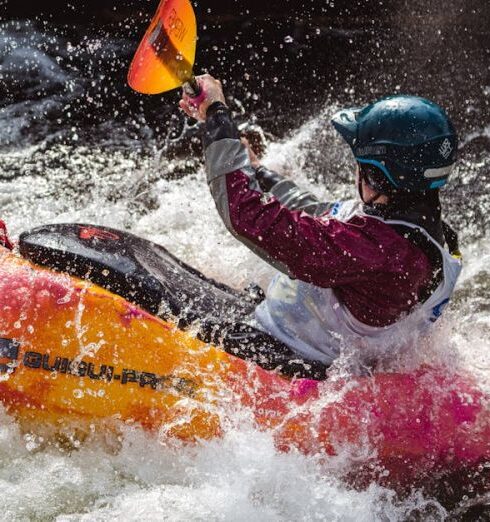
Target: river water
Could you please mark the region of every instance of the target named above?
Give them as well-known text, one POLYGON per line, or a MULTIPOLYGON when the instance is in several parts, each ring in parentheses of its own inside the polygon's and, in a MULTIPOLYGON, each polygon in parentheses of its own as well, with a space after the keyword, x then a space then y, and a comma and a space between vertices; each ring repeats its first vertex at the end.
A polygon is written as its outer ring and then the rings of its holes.
MULTIPOLYGON (((459 229, 466 265, 452 305, 435 332, 433 345, 415 356, 424 361, 442 361, 475 374, 482 388, 490 392, 490 232, 489 228, 490 120, 490 56, 485 37, 489 13, 478 2, 454 2, 448 9, 434 9, 428 4, 398 2, 404 9, 375 14, 349 12, 337 21, 333 3, 316 17, 273 17, 262 14, 253 20, 202 11, 199 65, 226 80, 230 103, 241 123, 249 120, 263 127, 269 145, 263 161, 325 198, 353 196, 352 161, 347 150, 328 125, 329 116, 344 103, 360 104, 390 92, 407 92, 433 97, 447 108, 460 130, 460 159, 450 187, 443 194, 446 218, 459 229)), ((124 83, 124 72, 150 9, 146 12, 112 17, 106 24, 64 25, 54 17, 0 20, 0 218, 7 222, 13 237, 32 226, 52 222, 90 222, 126 229, 157 242, 209 276, 241 289, 252 280, 266 286, 272 270, 228 235, 216 213, 204 179, 196 131, 175 108, 178 95, 148 98, 131 93, 124 83)), ((464 519, 457 507, 416 490, 404 498, 373 483, 364 491, 353 490, 313 458, 276 452, 270 434, 258 432, 246 422, 239 423, 221 439, 193 447, 170 446, 135 428, 126 431, 117 451, 99 441, 86 443, 76 450, 51 446, 20 431, 14 420, 0 410, 0 520, 100 521, 105 520, 336 520, 347 521, 464 519)), ((482 500, 476 510, 467 510, 466 520, 487 520, 482 500)))

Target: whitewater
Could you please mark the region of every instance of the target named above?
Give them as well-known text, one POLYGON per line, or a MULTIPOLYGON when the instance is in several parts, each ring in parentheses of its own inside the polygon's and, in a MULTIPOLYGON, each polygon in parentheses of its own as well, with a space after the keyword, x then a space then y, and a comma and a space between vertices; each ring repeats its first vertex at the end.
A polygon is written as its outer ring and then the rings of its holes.
MULTIPOLYGON (((92 110, 92 101, 82 93, 93 79, 59 63, 55 56, 83 53, 85 60, 104 60, 123 43, 111 40, 109 52, 95 39, 79 45, 32 27, 29 22, 2 23, 0 34, 2 92, 5 98, 0 110, 0 218, 6 222, 13 237, 39 224, 71 222, 93 223, 124 229, 161 244, 204 274, 239 289, 254 281, 265 288, 273 270, 239 243, 224 229, 208 190, 199 156, 174 153, 175 145, 193 134, 181 117, 179 132, 162 140, 155 135, 151 125, 139 114, 129 122, 120 118, 118 107, 95 125, 61 124, 61 115, 80 109, 92 110), (16 89, 23 91, 23 97, 12 94, 16 89)), ((353 489, 335 473, 348 462, 349 455, 339 455, 327 463, 298 453, 280 454, 274 447, 272 434, 255 430, 246 411, 236 413, 236 420, 223 438, 187 446, 129 426, 115 442, 95 433, 90 441, 53 444, 41 437, 21 432, 15 420, 1 410, 0 415, 0 519, 12 521, 45 520, 69 521, 144 520, 199 521, 203 520, 270 521, 300 520, 359 521, 446 520, 453 516, 439 499, 431 498, 416 490, 401 500, 394 491, 373 484, 361 491, 353 489)), ((484 192, 465 198, 465 190, 475 178, 487 179, 490 161, 488 157, 489 119, 478 129, 461 136, 462 155, 453 178, 455 188, 444 195, 449 221, 460 227, 465 265, 454 299, 447 314, 437 327, 431 344, 392 368, 412 368, 424 362, 448 364, 476 375, 480 388, 490 393, 490 234, 487 229, 490 201, 484 192), (464 193, 455 201, 449 199, 457 188, 464 193)), ((305 122, 280 137, 270 136, 264 164, 289 176, 322 198, 336 199, 355 195, 349 151, 336 140, 327 120, 339 105, 331 99, 305 122), (331 183, 317 175, 319 161, 331 183)), ((481 92, 489 100, 490 85, 481 92)), ((246 102, 236 99, 236 111, 246 102)))

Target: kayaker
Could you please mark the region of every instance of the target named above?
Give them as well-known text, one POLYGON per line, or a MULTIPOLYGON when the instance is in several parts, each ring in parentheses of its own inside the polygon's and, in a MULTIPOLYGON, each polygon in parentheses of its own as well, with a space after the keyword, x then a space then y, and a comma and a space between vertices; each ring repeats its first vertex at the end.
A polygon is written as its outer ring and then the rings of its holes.
POLYGON ((265 300, 255 309, 255 318, 260 329, 286 345, 301 358, 328 366, 340 355, 343 346, 354 348, 361 356, 372 360, 406 348, 437 319, 450 298, 461 269, 456 233, 442 220, 439 190, 447 181, 456 159, 457 137, 453 125, 443 110, 431 101, 413 96, 390 96, 362 108, 341 110, 333 116, 332 124, 352 149, 357 164, 356 181, 359 197, 349 201, 322 202, 314 195, 297 187, 293 181, 252 162, 227 106, 220 82, 209 75, 197 78, 203 92, 198 107, 185 93, 179 105, 189 115, 205 123, 204 142, 207 179, 220 216, 230 233, 278 270, 267 291, 265 300))

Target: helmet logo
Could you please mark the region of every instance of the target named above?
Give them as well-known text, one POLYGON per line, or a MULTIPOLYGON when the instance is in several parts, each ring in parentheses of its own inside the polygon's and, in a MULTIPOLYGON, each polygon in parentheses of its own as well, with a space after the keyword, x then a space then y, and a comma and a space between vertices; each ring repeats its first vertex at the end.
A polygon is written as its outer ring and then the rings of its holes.
POLYGON ((453 149, 451 143, 447 137, 443 142, 439 148, 439 152, 444 159, 448 159, 453 149))
POLYGON ((382 145, 369 145, 371 146, 366 146, 358 148, 356 151, 356 155, 360 156, 371 155, 384 155, 388 152, 386 146, 382 145))

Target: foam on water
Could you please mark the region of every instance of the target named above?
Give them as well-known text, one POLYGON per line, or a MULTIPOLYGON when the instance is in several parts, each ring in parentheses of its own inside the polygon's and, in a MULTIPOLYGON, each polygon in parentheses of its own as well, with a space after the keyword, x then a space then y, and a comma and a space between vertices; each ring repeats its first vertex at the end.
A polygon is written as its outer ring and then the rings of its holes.
MULTIPOLYGON (((6 520, 39 520, 56 519, 61 521, 150 520, 339 520, 346 521, 403 520, 410 516, 423 516, 425 520, 443 520, 447 514, 439 502, 417 493, 401 502, 392 491, 373 484, 365 491, 355 491, 335 478, 335 474, 313 458, 294 453, 282 454, 275 451, 271 434, 254 430, 245 419, 238 419, 222 439, 189 447, 169 445, 135 428, 126 430, 119 449, 113 449, 99 440, 85 443, 75 451, 50 446, 21 434, 14 421, 2 413, 0 424, 0 473, 2 518, 6 520)), ((169 168, 164 159, 130 156, 111 151, 89 151, 83 148, 68 150, 52 148, 47 177, 37 177, 35 162, 32 173, 2 184, 3 216, 16 232, 39 223, 58 221, 85 221, 125 228, 162 244, 207 275, 240 288, 253 279, 265 286, 272 270, 227 233, 216 212, 201 169, 172 181, 158 178, 158 172, 169 168), (143 179, 156 180, 143 188, 158 202, 144 212, 131 206, 143 179), (87 178, 91 180, 85 197, 69 188, 87 178), (126 196, 113 197, 115 185, 126 196)), ((487 314, 473 311, 474 295, 466 298, 460 295, 461 310, 453 310, 435 335, 441 342, 428 358, 453 354, 456 362, 472 369, 485 381, 490 365, 488 343, 480 336, 489 329, 487 314)), ((296 179, 321 195, 325 195, 325 188, 310 181, 304 173, 305 145, 321 123, 319 117, 298 130, 288 141, 271 145, 265 162, 277 168, 287 165, 291 172, 304 172, 296 179)), ((475 288, 474 279, 482 272, 487 275, 488 242, 467 247, 468 259, 459 292, 475 288)), ((335 189, 342 195, 349 189, 340 183, 335 189)), ((35 150, 24 152, 26 158, 36 158, 35 150)))
MULTIPOLYGON (((443 520, 447 514, 442 505, 418 492, 400 502, 394 492, 372 484, 365 491, 356 491, 337 479, 334 472, 316 459, 296 453, 284 454, 276 452, 271 435, 251 428, 246 412, 237 412, 236 422, 221 439, 192 446, 171 445, 138 429, 128 427, 120 441, 89 440, 73 451, 21 433, 16 423, 2 410, 0 414, 0 520, 104 521, 109 520, 311 520, 346 521, 405 520, 410 517, 426 520, 443 520)), ((223 226, 214 207, 203 172, 192 163, 170 161, 162 154, 131 150, 134 142, 124 136, 123 128, 109 121, 102 129, 99 148, 77 143, 76 130, 67 129, 71 142, 57 145, 52 132, 46 140, 31 145, 27 133, 38 117, 54 114, 70 101, 80 82, 39 50, 41 34, 31 30, 28 40, 21 25, 19 30, 8 29, 0 39, 0 48, 7 59, 2 65, 13 75, 30 77, 53 91, 37 101, 22 99, 3 108, 0 117, 0 200, 1 216, 15 235, 31 227, 51 222, 89 222, 127 229, 161 244, 205 274, 239 288, 254 280, 265 287, 272 273, 271 268, 235 240, 223 226), (25 63, 25 55, 36 56, 35 64, 25 63), (70 88, 60 93, 60 84, 72 82, 70 88)), ((412 359, 399 362, 405 368, 422 360, 445 360, 450 365, 466 368, 476 374, 482 386, 490 390, 489 300, 488 295, 490 243, 486 235, 477 242, 465 244, 464 252, 467 260, 453 305, 437 329, 432 345, 412 359)), ((355 194, 348 151, 332 146, 333 133, 324 124, 334 107, 330 106, 282 142, 271 143, 264 163, 289 175, 321 197, 343 197, 355 194), (324 179, 330 179, 328 194, 324 179)), ((59 52, 71 52, 66 42, 62 42, 59 52)), ((97 53, 98 43, 93 43, 88 52, 97 53)), ((334 463, 342 467, 343 455, 334 463)), ((470 134, 465 143, 479 136, 470 134)), ((488 126, 481 135, 488 135, 488 126)))
POLYGON ((442 520, 447 512, 436 502, 416 493, 400 502, 394 493, 373 484, 365 491, 350 490, 332 476, 328 476, 316 460, 297 454, 279 454, 275 449, 270 434, 258 432, 245 425, 241 429, 229 430, 222 439, 202 444, 196 447, 168 446, 140 430, 128 429, 117 452, 106 451, 100 442, 86 443, 78 450, 69 452, 60 448, 46 447, 39 440, 21 435, 16 425, 8 416, 0 412, 0 497, 1 519, 13 521, 34 520, 82 521, 191 520, 281 521, 288 520, 334 520, 345 521, 404 520, 408 515, 423 514, 426 520, 442 520))

